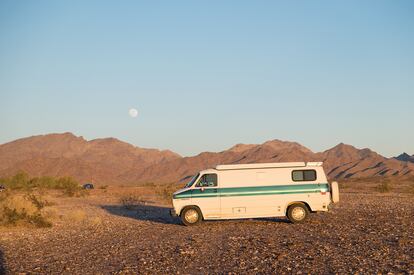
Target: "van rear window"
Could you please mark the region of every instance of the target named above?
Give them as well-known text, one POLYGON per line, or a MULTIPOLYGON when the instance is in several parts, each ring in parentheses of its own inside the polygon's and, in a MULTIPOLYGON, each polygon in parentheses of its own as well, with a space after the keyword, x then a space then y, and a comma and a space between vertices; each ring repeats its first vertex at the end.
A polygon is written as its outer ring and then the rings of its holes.
POLYGON ((292 172, 292 180, 295 181, 315 181, 317 177, 316 176, 316 171, 314 170, 295 170, 293 171, 292 172))

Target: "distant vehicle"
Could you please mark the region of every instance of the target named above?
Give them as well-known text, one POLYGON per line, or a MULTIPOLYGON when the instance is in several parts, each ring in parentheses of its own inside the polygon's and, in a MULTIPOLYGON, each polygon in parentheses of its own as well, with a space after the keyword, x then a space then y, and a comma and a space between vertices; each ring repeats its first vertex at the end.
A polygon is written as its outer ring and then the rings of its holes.
POLYGON ((91 183, 87 183, 83 185, 83 189, 94 189, 94 185, 91 183))
POLYGON ((6 191, 6 187, 4 185, 0 185, 0 192, 4 191, 5 189, 6 191))
POLYGON ((173 204, 174 208, 169 211, 172 216, 179 216, 185 225, 194 225, 199 223, 203 220, 257 218, 287 216, 292 223, 299 223, 305 221, 310 212, 327 212, 331 203, 339 202, 339 191, 337 182, 328 182, 321 162, 291 162, 284 163, 245 164, 229 165, 219 165, 214 169, 203 170, 199 173, 182 189, 173 194, 173 204))

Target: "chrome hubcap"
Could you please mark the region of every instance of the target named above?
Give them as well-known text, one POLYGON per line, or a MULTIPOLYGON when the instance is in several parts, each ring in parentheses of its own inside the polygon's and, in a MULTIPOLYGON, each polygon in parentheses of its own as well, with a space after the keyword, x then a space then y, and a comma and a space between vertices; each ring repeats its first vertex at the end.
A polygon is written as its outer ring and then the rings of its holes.
POLYGON ((301 207, 295 207, 292 211, 292 217, 296 220, 302 220, 304 219, 306 214, 305 209, 304 209, 301 207))
POLYGON ((193 209, 189 209, 191 210, 186 211, 185 216, 186 221, 190 223, 194 223, 198 221, 199 216, 197 211, 193 209))

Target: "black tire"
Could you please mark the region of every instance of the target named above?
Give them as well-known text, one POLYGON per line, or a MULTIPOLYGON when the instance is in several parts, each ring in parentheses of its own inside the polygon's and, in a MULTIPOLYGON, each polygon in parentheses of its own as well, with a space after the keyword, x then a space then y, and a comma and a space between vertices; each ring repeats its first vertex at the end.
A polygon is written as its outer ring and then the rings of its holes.
POLYGON ((288 219, 293 223, 301 223, 305 221, 308 218, 309 214, 309 210, 305 204, 301 203, 294 203, 288 207, 287 214, 288 219))
POLYGON ((185 207, 181 212, 181 215, 180 215, 182 223, 187 226, 197 225, 201 223, 202 219, 203 219, 202 214, 199 208, 194 206, 187 206, 189 207, 185 207))

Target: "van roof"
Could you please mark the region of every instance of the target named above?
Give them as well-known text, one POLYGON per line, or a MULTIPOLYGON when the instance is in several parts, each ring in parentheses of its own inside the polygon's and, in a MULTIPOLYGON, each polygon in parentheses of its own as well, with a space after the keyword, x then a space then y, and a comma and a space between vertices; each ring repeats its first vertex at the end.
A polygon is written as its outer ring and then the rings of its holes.
POLYGON ((294 167, 306 167, 313 166, 311 167, 318 166, 322 166, 323 162, 285 162, 283 163, 266 163, 244 164, 240 164, 222 165, 218 165, 216 166, 216 170, 229 170, 248 169, 254 169, 273 168, 294 167))

